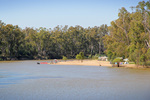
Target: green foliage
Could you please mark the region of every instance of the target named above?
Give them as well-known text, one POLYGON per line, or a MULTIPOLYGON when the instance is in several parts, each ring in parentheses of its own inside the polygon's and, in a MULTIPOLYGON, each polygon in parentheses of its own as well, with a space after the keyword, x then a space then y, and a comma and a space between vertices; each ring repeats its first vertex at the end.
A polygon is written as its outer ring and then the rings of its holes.
POLYGON ((92 27, 84 28, 78 25, 74 27, 68 27, 67 25, 63 27, 61 26, 57 26, 53 29, 48 29, 41 27, 37 29, 26 27, 28 28, 22 29, 17 26, 18 25, 14 26, 10 24, 6 24, 0 21, 0 56, 3 60, 20 59, 49 59, 62 58, 63 55, 66 55, 67 58, 74 58, 84 60, 84 54, 90 56, 87 58, 92 58, 97 59, 98 55, 104 54, 104 50, 107 55, 109 60, 113 61, 117 57, 129 58, 130 61, 132 61, 138 65, 142 63, 143 65, 147 65, 150 60, 150 1, 145 2, 139 2, 134 12, 130 13, 124 8, 119 9, 118 18, 114 21, 112 21, 110 26, 104 25, 92 27), (81 52, 78 54, 76 53, 81 52))
POLYGON ((116 63, 122 62, 122 59, 118 58, 115 58, 113 61, 113 63, 118 62, 116 63))
POLYGON ((100 55, 99 54, 95 54, 92 58, 93 59, 98 59, 98 58, 100 55))
POLYGON ((67 57, 65 56, 64 55, 62 59, 65 61, 67 60, 67 57))
POLYGON ((136 64, 133 62, 129 62, 129 64, 136 64))
POLYGON ((145 66, 150 66, 150 61, 147 61, 145 64, 145 66))
POLYGON ((117 67, 120 67, 119 63, 123 61, 122 60, 121 58, 115 58, 112 63, 114 64, 117 63, 117 67))
POLYGON ((137 6, 136 11, 132 13, 128 12, 125 8, 121 8, 119 14, 118 12, 118 17, 120 17, 116 20, 111 22, 111 26, 107 29, 109 29, 109 35, 104 36, 103 38, 104 38, 103 42, 106 49, 106 51, 105 51, 110 61, 116 57, 130 58, 128 59, 138 65, 140 64, 145 65, 146 65, 146 62, 150 61, 149 53, 150 43, 150 9, 149 4, 150 6, 150 1, 146 1, 148 2, 139 2, 139 4, 137 6))
POLYGON ((88 57, 88 59, 92 59, 92 55, 90 54, 88 57))
POLYGON ((81 60, 85 59, 84 58, 84 53, 82 52, 79 53, 81 60))
POLYGON ((81 59, 81 55, 77 54, 76 57, 77 60, 80 60, 81 59))
POLYGON ((91 57, 91 53, 88 57, 90 59, 98 59, 98 57, 105 56, 107 55, 104 54, 100 54, 102 55, 96 54, 92 56, 91 57))
POLYGON ((111 61, 109 60, 113 59, 113 53, 110 51, 107 52, 108 60, 111 61))
POLYGON ((146 53, 147 60, 148 58, 150 61, 150 48, 149 48, 146 53))
POLYGON ((76 59, 81 60, 81 62, 82 62, 84 58, 84 54, 85 53, 81 52, 80 53, 76 55, 76 59))
POLYGON ((67 58, 75 58, 77 52, 83 51, 87 55, 91 54, 93 55, 99 53, 104 53, 104 48, 102 40, 103 36, 108 33, 107 25, 103 25, 99 27, 94 27, 84 28, 80 26, 70 27, 66 26, 62 27, 63 26, 58 26, 53 29, 48 29, 41 27, 37 29, 27 27, 24 29, 22 29, 17 26, 15 26, 8 24, 7 25, 0 21, 0 58, 1 56, 7 59, 4 60, 11 59, 55 59, 62 58, 63 55, 66 55, 67 58))

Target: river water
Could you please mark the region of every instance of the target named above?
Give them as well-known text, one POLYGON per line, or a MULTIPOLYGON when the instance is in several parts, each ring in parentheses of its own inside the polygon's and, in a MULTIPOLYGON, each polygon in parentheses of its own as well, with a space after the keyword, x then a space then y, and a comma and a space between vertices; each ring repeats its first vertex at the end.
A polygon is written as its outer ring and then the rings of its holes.
POLYGON ((101 66, 81 66, 71 65, 73 66, 67 65, 39 65, 38 66, 37 61, 21 61, 17 62, 0 62, 0 100, 150 100, 150 69, 140 69, 118 68, 113 68, 101 66))

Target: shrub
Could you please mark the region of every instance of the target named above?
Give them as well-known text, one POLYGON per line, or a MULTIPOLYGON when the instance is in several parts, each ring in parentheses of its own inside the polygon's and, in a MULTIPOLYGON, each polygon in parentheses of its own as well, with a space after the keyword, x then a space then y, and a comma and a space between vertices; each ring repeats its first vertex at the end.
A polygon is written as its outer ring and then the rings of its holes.
POLYGON ((98 59, 98 58, 100 55, 99 54, 95 54, 92 58, 93 59, 98 59))
POLYGON ((67 57, 65 56, 64 55, 62 59, 65 61, 67 60, 67 57))
POLYGON ((90 60, 92 57, 91 53, 88 57, 90 60))
POLYGON ((77 54, 76 57, 76 59, 80 60, 81 59, 81 55, 77 54))
POLYGON ((76 55, 76 59, 81 60, 82 63, 84 58, 84 53, 82 52, 80 52, 80 53, 76 55))

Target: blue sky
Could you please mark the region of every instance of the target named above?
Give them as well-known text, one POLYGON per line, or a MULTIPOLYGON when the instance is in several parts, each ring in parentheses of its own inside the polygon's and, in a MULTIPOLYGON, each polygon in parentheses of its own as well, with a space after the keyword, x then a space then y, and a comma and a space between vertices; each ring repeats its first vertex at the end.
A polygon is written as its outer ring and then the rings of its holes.
POLYGON ((136 6, 140 0, 0 0, 0 20, 7 24, 20 25, 18 26, 22 28, 29 27, 39 28, 40 27, 53 28, 59 25, 66 26, 64 25, 72 26, 79 25, 85 28, 89 27, 99 26, 103 24, 111 25, 110 24, 110 22, 118 18, 118 14, 119 10, 121 7, 125 7, 128 11, 131 11, 130 7, 132 6, 136 6))

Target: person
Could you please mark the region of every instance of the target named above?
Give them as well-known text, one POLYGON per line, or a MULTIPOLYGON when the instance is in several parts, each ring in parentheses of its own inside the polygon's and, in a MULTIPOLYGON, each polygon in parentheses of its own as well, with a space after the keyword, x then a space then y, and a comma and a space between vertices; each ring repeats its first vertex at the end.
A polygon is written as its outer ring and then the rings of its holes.
POLYGON ((57 59, 54 59, 54 63, 57 63, 57 59))

